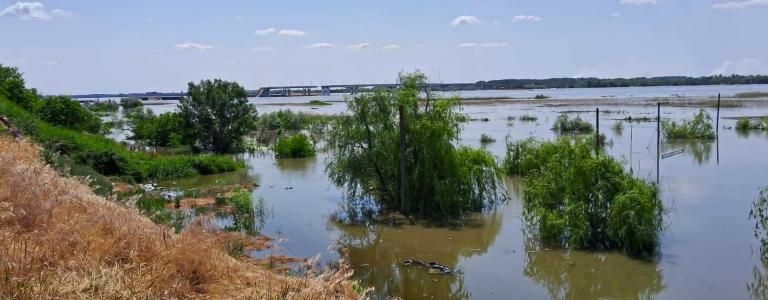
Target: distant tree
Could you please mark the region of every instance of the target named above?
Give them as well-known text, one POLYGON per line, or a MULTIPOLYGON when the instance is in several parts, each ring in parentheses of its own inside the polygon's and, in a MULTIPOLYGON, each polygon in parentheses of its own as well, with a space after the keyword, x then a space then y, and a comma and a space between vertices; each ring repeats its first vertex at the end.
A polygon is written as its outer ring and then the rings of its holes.
POLYGON ((187 132, 185 133, 189 139, 193 140, 197 146, 204 150, 219 153, 232 153, 241 149, 243 145, 243 136, 255 128, 256 109, 248 103, 246 90, 237 83, 217 79, 213 80, 203 80, 199 84, 189 83, 187 96, 182 98, 179 104, 179 110, 187 132))
POLYGON ((101 127, 101 121, 96 115, 76 101, 66 96, 51 96, 43 99, 42 104, 38 111, 38 114, 40 118, 52 124, 79 131, 84 131, 92 133, 98 133, 101 127))
POLYGON ((25 88, 25 83, 21 73, 20 73, 16 67, 7 67, 0 64, 0 93, 12 101, 20 105, 27 110, 34 111, 38 109, 41 103, 36 91, 33 89, 29 89, 25 88))

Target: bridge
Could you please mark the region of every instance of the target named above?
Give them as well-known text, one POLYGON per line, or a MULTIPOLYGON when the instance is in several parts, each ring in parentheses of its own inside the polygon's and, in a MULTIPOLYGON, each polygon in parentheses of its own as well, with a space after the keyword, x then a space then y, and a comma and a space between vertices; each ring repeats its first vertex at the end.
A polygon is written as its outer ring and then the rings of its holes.
POLYGON ((318 94, 324 96, 328 96, 334 93, 342 93, 357 94, 362 90, 380 88, 395 88, 399 86, 399 84, 339 84, 335 85, 323 85, 317 86, 313 85, 307 86, 284 86, 262 87, 256 93, 256 97, 279 97, 302 96, 310 96, 314 94, 318 94))

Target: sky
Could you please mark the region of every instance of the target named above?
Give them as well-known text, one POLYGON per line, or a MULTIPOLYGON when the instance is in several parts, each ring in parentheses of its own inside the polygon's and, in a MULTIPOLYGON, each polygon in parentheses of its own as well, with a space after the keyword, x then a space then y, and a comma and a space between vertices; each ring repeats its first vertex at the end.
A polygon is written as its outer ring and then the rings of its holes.
POLYGON ((373 83, 393 83, 400 71, 422 70, 434 82, 448 83, 513 78, 590 77, 604 78, 677 75, 698 76, 717 74, 768 74, 768 0, 393 0, 219 1, 143 0, 121 1, 85 0, 22 2, 0 0, 0 64, 18 67, 25 75, 28 85, 45 94, 111 93, 152 91, 173 92, 185 90, 188 82, 211 78, 237 81, 248 89, 257 89, 262 86, 373 83))

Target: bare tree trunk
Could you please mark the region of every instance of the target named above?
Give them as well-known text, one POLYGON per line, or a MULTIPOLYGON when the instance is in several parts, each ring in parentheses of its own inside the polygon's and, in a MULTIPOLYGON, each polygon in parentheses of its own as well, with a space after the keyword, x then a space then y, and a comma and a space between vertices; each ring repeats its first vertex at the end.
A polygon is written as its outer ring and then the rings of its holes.
POLYGON ((405 111, 404 106, 401 104, 399 107, 399 119, 400 141, 400 183, 399 187, 400 191, 400 207, 401 213, 406 214, 406 196, 405 194, 406 186, 406 134, 405 111))

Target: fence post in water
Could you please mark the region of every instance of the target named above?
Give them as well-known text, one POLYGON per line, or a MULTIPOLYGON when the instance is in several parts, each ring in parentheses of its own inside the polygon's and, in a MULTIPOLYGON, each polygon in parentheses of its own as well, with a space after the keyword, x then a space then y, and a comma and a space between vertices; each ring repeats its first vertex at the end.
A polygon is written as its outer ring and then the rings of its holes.
POLYGON ((660 112, 661 106, 661 102, 657 102, 657 184, 659 183, 660 173, 660 137, 661 117, 660 112))
POLYGON ((404 106, 402 103, 399 107, 399 111, 400 149, 399 153, 400 163, 400 182, 399 186, 400 206, 401 213, 405 214, 406 212, 405 194, 406 186, 406 130, 405 115, 404 106))
POLYGON ((716 156, 718 165, 719 163, 719 121, 720 111, 721 95, 722 94, 718 93, 717 107, 716 120, 716 136, 717 158, 716 156))
POLYGON ((596 133, 595 137, 596 145, 596 153, 599 153, 600 147, 600 131, 599 112, 599 108, 596 108, 596 133))

